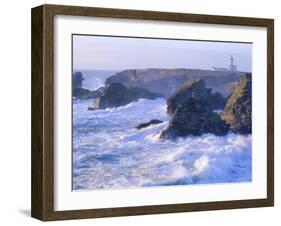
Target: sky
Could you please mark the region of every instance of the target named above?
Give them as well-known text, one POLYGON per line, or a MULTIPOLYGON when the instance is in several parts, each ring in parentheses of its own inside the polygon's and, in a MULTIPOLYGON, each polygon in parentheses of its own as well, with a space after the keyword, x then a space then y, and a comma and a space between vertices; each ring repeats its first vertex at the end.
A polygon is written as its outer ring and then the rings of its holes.
POLYGON ((212 69, 212 67, 228 67, 230 63, 230 57, 234 56, 234 62, 237 66, 237 70, 251 72, 252 52, 252 44, 247 43, 214 42, 202 41, 180 40, 154 39, 142 38, 109 37, 103 36, 73 35, 73 70, 115 70, 119 71, 127 69, 165 68, 179 68, 202 69, 212 69))

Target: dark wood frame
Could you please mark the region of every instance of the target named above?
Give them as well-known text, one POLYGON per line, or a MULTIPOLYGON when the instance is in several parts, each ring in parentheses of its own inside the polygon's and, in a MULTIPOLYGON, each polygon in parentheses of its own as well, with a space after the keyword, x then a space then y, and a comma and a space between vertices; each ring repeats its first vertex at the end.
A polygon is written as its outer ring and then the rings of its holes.
POLYGON ((32 9, 32 171, 32 189, 31 212, 32 217, 45 221, 54 220, 76 219, 120 216, 182 212, 242 208, 274 206, 274 19, 269 19, 238 17, 205 15, 161 12, 142 11, 118 9, 98 8, 52 5, 43 5, 32 9), (252 26, 263 27, 267 28, 267 198, 246 200, 197 203, 186 203, 163 205, 114 208, 92 209, 86 210, 54 211, 54 169, 53 154, 54 106, 53 101, 54 95, 53 62, 54 44, 53 40, 54 32, 54 15, 64 15, 87 16, 118 18, 149 20, 187 22, 231 25, 252 26))

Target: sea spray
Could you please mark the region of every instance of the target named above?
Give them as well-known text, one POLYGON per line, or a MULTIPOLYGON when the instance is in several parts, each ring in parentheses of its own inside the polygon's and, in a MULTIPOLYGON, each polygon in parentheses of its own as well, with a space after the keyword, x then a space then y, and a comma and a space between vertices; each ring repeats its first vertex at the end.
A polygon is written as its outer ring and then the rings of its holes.
POLYGON ((173 141, 159 140, 159 134, 168 124, 170 118, 166 113, 166 101, 160 98, 155 100, 149 100, 143 99, 125 106, 109 109, 93 111, 86 110, 92 104, 92 100, 73 101, 73 190, 104 189, 155 186, 219 183, 242 182, 251 181, 252 174, 251 157, 251 135, 241 135, 230 133, 222 137, 218 137, 211 134, 205 134, 199 137, 193 137, 179 138, 173 141), (158 119, 164 122, 140 130, 134 129, 137 125, 151 120, 158 119))

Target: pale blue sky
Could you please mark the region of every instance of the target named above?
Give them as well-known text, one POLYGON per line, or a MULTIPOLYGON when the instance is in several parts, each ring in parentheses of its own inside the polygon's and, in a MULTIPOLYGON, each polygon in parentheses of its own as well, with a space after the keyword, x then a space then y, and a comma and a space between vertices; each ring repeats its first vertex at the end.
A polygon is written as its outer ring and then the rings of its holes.
POLYGON ((102 36, 95 36, 73 35, 73 69, 112 70, 136 69, 153 68, 183 68, 206 69, 211 69, 213 66, 218 67, 228 67, 230 60, 230 56, 232 55, 239 71, 251 71, 252 53, 252 44, 244 43, 211 42, 203 41, 171 40, 155 39, 133 38, 108 37, 102 36))

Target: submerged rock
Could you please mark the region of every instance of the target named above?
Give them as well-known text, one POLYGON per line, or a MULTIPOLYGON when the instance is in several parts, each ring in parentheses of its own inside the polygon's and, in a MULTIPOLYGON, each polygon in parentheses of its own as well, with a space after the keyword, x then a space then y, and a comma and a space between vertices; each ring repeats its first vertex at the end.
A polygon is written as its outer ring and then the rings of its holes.
POLYGON ((173 115, 179 105, 185 100, 190 97, 193 97, 203 101, 211 108, 214 110, 217 109, 223 109, 225 106, 226 100, 218 93, 213 94, 210 89, 206 88, 205 80, 201 79, 196 79, 198 80, 189 80, 182 85, 179 90, 176 91, 173 95, 168 98, 167 103, 167 113, 173 115))
POLYGON ((239 82, 236 86, 233 92, 227 101, 226 107, 225 107, 224 111, 221 116, 224 121, 229 124, 231 129, 235 132, 241 133, 242 134, 246 134, 251 133, 252 129, 252 77, 250 73, 248 73, 241 78, 239 82))
POLYGON ((190 135, 199 136, 205 133, 211 133, 220 136, 227 134, 229 127, 220 117, 218 114, 214 113, 212 109, 203 101, 197 98, 189 97, 182 102, 178 107, 169 123, 168 127, 163 131, 161 132, 160 139, 173 139, 179 137, 184 137, 190 135))
POLYGON ((152 119, 154 120, 150 120, 149 122, 139 124, 139 125, 134 128, 139 129, 145 128, 153 124, 159 124, 163 122, 163 121, 156 119, 152 119))
POLYGON ((119 83, 112 83, 104 89, 99 97, 95 99, 93 105, 93 109, 101 109, 117 107, 126 105, 132 102, 138 101, 138 100, 142 98, 149 99, 155 99, 161 95, 154 93, 153 93, 143 88, 136 87, 128 88, 127 88, 123 85, 119 83))

